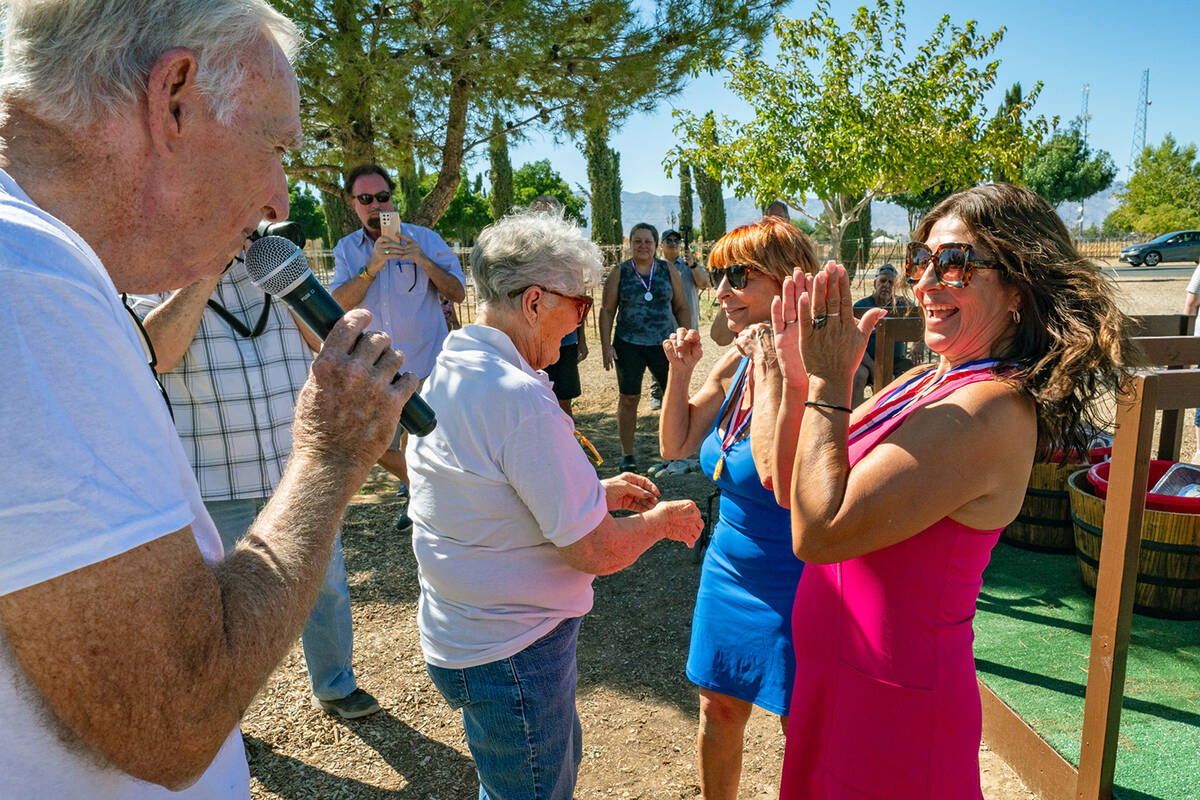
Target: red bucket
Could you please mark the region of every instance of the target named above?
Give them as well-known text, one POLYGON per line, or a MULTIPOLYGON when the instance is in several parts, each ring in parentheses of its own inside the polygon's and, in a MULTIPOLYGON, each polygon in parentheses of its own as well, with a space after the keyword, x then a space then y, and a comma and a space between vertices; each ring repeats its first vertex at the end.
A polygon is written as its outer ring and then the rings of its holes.
MULTIPOLYGON (((1157 494, 1148 492, 1149 487, 1161 479, 1168 469, 1178 462, 1167 460, 1152 460, 1150 463, 1145 507, 1149 509, 1174 513, 1193 514, 1200 514, 1200 498, 1157 494)), ((1111 461, 1104 461, 1093 465, 1089 470, 1087 477, 1097 496, 1103 499, 1107 496, 1109 474, 1111 467, 1111 461)))

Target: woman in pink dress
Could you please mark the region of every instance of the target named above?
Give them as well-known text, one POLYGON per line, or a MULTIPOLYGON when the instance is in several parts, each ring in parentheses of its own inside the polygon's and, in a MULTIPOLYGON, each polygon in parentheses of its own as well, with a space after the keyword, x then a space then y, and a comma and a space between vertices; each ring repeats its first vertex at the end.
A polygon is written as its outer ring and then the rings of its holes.
POLYGON ((1126 379, 1127 325, 1100 270, 1082 258, 1053 209, 1036 194, 1010 185, 987 185, 953 195, 926 214, 908 250, 906 273, 926 318, 925 345, 940 358, 935 365, 914 368, 853 412, 849 407, 854 375, 872 328, 884 311, 872 310, 855 322, 846 270, 832 263, 815 276, 794 275, 773 307, 772 322, 785 383, 776 433, 776 484, 790 486, 793 551, 807 563, 798 587, 793 622, 798 671, 790 711, 781 796, 801 800, 975 800, 981 798, 978 759, 982 720, 972 651, 975 605, 984 569, 999 533, 1019 512, 1037 448, 1079 443, 1093 397, 1126 379))

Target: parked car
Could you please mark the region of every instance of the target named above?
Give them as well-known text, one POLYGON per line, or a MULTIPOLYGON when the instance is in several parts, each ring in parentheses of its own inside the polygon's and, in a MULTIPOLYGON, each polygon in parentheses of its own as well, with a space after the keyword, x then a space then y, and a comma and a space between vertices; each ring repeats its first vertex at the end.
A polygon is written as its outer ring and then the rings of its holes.
POLYGON ((1177 231, 1160 236, 1148 242, 1129 246, 1121 250, 1119 260, 1137 266, 1142 264, 1153 267, 1162 262, 1200 262, 1200 231, 1177 231))

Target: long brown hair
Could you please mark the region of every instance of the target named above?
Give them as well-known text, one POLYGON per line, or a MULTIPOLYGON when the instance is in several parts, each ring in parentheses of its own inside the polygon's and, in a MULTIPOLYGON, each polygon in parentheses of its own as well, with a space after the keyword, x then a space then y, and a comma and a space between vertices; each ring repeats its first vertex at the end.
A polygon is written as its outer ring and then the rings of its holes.
POLYGON ((1021 298, 1020 321, 1003 352, 992 354, 1017 368, 1011 378, 1031 394, 1037 403, 1039 442, 1044 450, 1055 447, 1083 450, 1090 430, 1099 430, 1103 424, 1096 411, 1096 398, 1127 384, 1132 346, 1128 338, 1129 318, 1115 305, 1113 285, 1097 266, 1080 255, 1064 223, 1045 200, 1032 191, 1008 184, 985 184, 955 194, 936 205, 920 222, 914 238, 924 242, 934 224, 943 218, 958 217, 972 233, 977 244, 992 253, 1002 267, 998 272, 1001 282, 1016 288, 1021 298))

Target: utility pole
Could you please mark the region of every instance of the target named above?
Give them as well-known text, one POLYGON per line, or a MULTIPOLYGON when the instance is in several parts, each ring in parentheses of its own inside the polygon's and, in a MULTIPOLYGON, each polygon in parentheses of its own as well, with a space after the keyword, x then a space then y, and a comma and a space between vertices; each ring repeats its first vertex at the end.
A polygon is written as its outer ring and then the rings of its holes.
MULTIPOLYGON (((1090 84, 1084 84, 1082 91, 1082 96, 1080 118, 1081 132, 1085 148, 1088 143, 1088 124, 1091 118, 1088 110, 1089 104, 1090 84)), ((1077 236, 1081 237, 1083 232, 1084 210, 1084 201, 1081 200, 1078 207, 1077 232, 1077 236)))
POLYGON ((1131 175, 1135 169, 1137 161, 1141 157, 1146 145, 1147 110, 1151 102, 1148 95, 1149 77, 1149 67, 1143 71, 1142 75, 1139 95, 1135 110, 1135 120, 1129 167, 1131 175))

